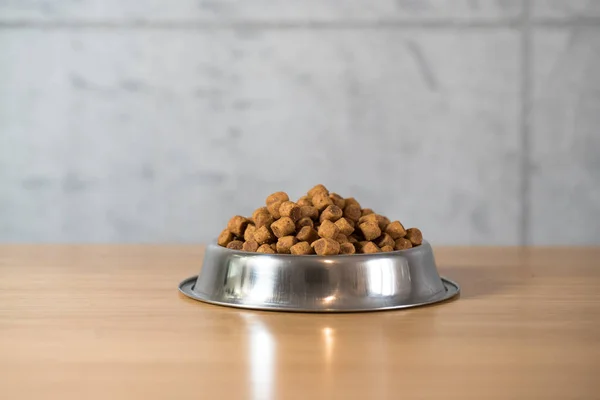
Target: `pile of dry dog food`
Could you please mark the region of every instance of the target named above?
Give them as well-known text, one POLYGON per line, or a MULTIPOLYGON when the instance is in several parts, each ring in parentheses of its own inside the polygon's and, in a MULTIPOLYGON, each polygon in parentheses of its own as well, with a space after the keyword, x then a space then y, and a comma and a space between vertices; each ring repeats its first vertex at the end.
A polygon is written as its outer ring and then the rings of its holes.
POLYGON ((399 221, 392 221, 368 208, 364 208, 353 198, 344 198, 335 193, 331 193, 322 185, 317 185, 296 202, 290 201, 286 192, 276 192, 266 198, 266 207, 257 208, 249 218, 237 215, 229 221, 226 229, 222 231, 218 238, 218 244, 227 248, 252 252, 303 255, 315 254, 320 255, 327 255, 386 252, 419 246, 422 242, 422 232, 416 228, 405 229, 399 221))

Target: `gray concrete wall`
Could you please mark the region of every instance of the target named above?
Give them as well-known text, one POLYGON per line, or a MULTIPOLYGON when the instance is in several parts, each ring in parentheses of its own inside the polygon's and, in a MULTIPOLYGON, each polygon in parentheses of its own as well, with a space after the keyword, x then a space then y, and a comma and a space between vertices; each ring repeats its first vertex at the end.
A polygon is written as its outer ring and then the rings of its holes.
POLYGON ((249 214, 272 191, 285 190, 296 197, 318 182, 410 225, 419 226, 434 244, 548 245, 600 243, 600 1, 402 0, 171 0, 127 1, 115 0, 0 0, 0 242, 196 242, 212 239, 233 213, 249 214))

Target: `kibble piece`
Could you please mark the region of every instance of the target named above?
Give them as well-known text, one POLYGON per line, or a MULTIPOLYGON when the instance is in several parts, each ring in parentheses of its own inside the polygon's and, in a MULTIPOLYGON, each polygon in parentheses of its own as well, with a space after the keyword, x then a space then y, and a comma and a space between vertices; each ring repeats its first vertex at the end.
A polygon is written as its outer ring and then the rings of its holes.
POLYGON ((339 218, 335 223, 335 224, 338 228, 340 232, 341 233, 347 236, 353 233, 354 232, 354 228, 349 221, 345 218, 339 218))
POLYGON ((356 205, 360 209, 361 207, 359 203, 355 198, 351 197, 345 199, 345 207, 347 207, 350 205, 356 205))
POLYGON ((305 241, 301 241, 292 246, 290 249, 291 254, 296 255, 305 255, 312 254, 313 250, 309 243, 305 241))
POLYGON ((268 228, 274 221, 274 219, 268 211, 267 211, 256 214, 254 218, 254 223, 257 229, 263 226, 267 226, 268 228))
POLYGON ((292 234, 295 230, 295 223, 291 218, 287 217, 283 217, 271 224, 271 229, 273 233, 277 238, 281 238, 288 235, 292 234))
POLYGON ((269 244, 264 244, 260 246, 259 246, 256 252, 259 253, 274 254, 275 252, 271 247, 269 244))
POLYGON ((267 207, 260 207, 253 211, 252 215, 252 219, 255 220, 257 215, 261 213, 268 213, 268 211, 267 207))
POLYGON ((280 201, 274 201, 267 206, 268 211, 272 217, 276 220, 280 218, 281 218, 281 216, 279 210, 282 203, 284 202, 280 201))
POLYGON ((276 243, 271 243, 270 245, 271 249, 275 252, 277 252, 277 250, 276 243))
POLYGON ((385 246, 389 246, 393 248, 395 246, 395 242, 389 234, 385 233, 383 233, 377 240, 376 244, 380 247, 382 248, 385 246))
POLYGON ((332 239, 326 238, 322 238, 312 243, 312 246, 315 251, 317 255, 335 255, 339 254, 340 248, 340 244, 336 241, 332 239))
POLYGON ((301 217, 301 210, 299 206, 295 203, 290 201, 286 201, 281 204, 279 209, 279 213, 281 217, 287 217, 291 218, 294 222, 298 221, 301 217))
POLYGON ((235 235, 239 237, 242 237, 246 227, 247 226, 249 222, 245 217, 238 215, 236 215, 229 220, 227 227, 227 229, 235 235))
POLYGON ((343 213, 342 209, 335 205, 328 205, 322 212, 320 216, 320 220, 321 224, 324 220, 330 220, 334 222, 341 218, 343 214, 343 213))
POLYGON ((267 197, 266 202, 267 207, 270 204, 274 202, 282 202, 289 201, 289 196, 284 192, 275 192, 267 197))
POLYGON ((335 193, 330 193, 329 196, 335 205, 342 209, 345 207, 345 199, 341 196, 335 193))
POLYGON ((243 237, 245 241, 252 240, 254 240, 254 234, 256 230, 256 228, 254 224, 248 224, 244 232, 244 233, 243 237))
POLYGON ((406 231, 403 225, 398 221, 393 221, 386 226, 385 231, 388 234, 395 240, 399 238, 403 237, 406 235, 406 231))
POLYGON ((314 242, 315 240, 319 239, 319 236, 316 230, 311 227, 305 226, 300 229, 296 236, 296 238, 300 241, 305 241, 309 243, 310 244, 314 242))
POLYGON ((386 217, 378 214, 374 214, 376 215, 376 219, 381 231, 384 231, 387 226, 390 222, 390 220, 386 217))
POLYGON ((217 241, 218 245, 226 247, 228 243, 229 243, 234 239, 234 235, 228 229, 224 229, 220 234, 218 237, 217 241))
POLYGON ((368 215, 370 214, 374 214, 374 211, 373 210, 369 208, 366 208, 361 210, 362 216, 368 215))
POLYGON ((262 227, 256 229, 254 233, 254 240, 260 245, 267 243, 274 239, 274 238, 271 232, 267 226, 260 226, 262 227))
POLYGON ((243 242, 238 240, 234 240, 229 243, 228 243, 226 247, 230 249, 238 250, 242 250, 243 246, 243 242))
POLYGON ((353 243, 358 243, 358 240, 353 236, 348 236, 348 239, 349 243, 350 243, 355 244, 353 243))
POLYGON ((413 246, 417 246, 422 244, 423 237, 421 231, 417 228, 409 228, 408 230, 407 228, 406 238, 410 241, 413 246))
POLYGON ((243 243, 242 250, 250 252, 256 252, 259 246, 258 244, 259 243, 254 240, 248 240, 243 243))
POLYGON ((355 254, 356 252, 355 246, 353 244, 349 243, 344 243, 340 244, 340 254, 355 254))
POLYGON ((394 251, 394 247, 392 246, 387 245, 385 246, 380 247, 382 252, 389 252, 394 251))
POLYGON ((379 247, 374 243, 370 241, 363 246, 362 247, 362 253, 368 254, 373 253, 377 253, 381 251, 379 247))
POLYGON ((297 239, 293 236, 285 236, 278 239, 276 246, 277 253, 282 254, 290 254, 290 248, 297 243, 297 239))
POLYGON ((324 193, 328 196, 329 192, 325 186, 321 184, 318 184, 308 191, 307 195, 310 198, 314 197, 315 194, 320 193, 324 193))
POLYGON ((307 196, 303 196, 296 202, 300 207, 305 206, 312 206, 312 202, 307 196))
POLYGON ((296 229, 299 230, 303 227, 306 226, 314 227, 314 223, 312 219, 308 217, 302 217, 304 218, 300 218, 296 223, 296 229))
POLYGON ((359 206, 354 204, 349 204, 351 205, 346 205, 346 206, 343 211, 343 216, 348 219, 354 221, 358 221, 362 215, 361 210, 359 206))
POLYGON ((378 224, 379 225, 377 217, 377 214, 373 214, 368 214, 360 217, 358 223, 361 224, 368 221, 374 222, 378 224))
POLYGON ((317 208, 320 211, 322 211, 330 205, 333 205, 333 201, 329 198, 327 194, 323 192, 317 192, 312 198, 313 206, 317 208))
POLYGON ((370 241, 371 240, 375 239, 381 235, 381 231, 377 223, 372 221, 367 221, 359 225, 359 228, 363 234, 366 240, 370 241))
POLYGON ((407 249, 413 247, 411 241, 405 238, 399 238, 395 240, 395 250, 402 250, 407 249))
POLYGON ((319 216, 319 211, 315 207, 311 205, 306 205, 308 206, 301 206, 300 208, 300 212, 301 218, 308 217, 314 220, 317 220, 319 216))
POLYGON ((319 227, 318 231, 318 235, 322 238, 334 239, 340 232, 338 227, 332 222, 328 220, 324 220, 319 227))
POLYGON ((371 243, 368 241, 366 241, 362 240, 364 241, 359 241, 355 243, 355 248, 356 246, 357 251, 362 253, 362 250, 366 244, 371 243))
POLYGON ((341 244, 346 243, 350 242, 349 241, 347 236, 341 233, 340 233, 333 239, 335 240, 339 243, 341 244))

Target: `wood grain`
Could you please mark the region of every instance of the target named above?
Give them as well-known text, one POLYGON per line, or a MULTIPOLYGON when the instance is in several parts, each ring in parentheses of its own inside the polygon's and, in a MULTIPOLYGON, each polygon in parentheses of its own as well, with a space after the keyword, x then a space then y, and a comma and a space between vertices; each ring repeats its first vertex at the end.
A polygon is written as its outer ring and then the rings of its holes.
POLYGON ((600 341, 600 249, 439 248, 435 251, 441 273, 461 283, 462 298, 439 305, 408 310, 357 314, 320 315, 247 311, 202 304, 178 295, 177 282, 198 272, 204 250, 199 246, 46 246, 0 245, 0 397, 4 399, 333 399, 388 399, 413 398, 478 399, 590 399, 599 397, 600 341))

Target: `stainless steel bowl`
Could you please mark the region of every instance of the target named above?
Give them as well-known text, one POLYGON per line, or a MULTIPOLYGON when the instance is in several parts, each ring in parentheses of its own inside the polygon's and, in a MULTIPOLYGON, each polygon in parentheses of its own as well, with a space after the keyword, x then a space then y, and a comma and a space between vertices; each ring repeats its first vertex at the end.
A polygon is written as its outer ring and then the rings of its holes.
POLYGON ((439 276, 430 244, 425 241, 421 246, 405 250, 383 253, 328 256, 308 255, 304 256, 252 253, 227 249, 215 244, 209 245, 206 251, 202 268, 199 276, 186 279, 179 286, 180 291, 187 296, 204 302, 235 307, 270 310, 312 312, 344 312, 395 309, 411 307, 444 301, 458 294, 460 289, 457 284, 439 276))

